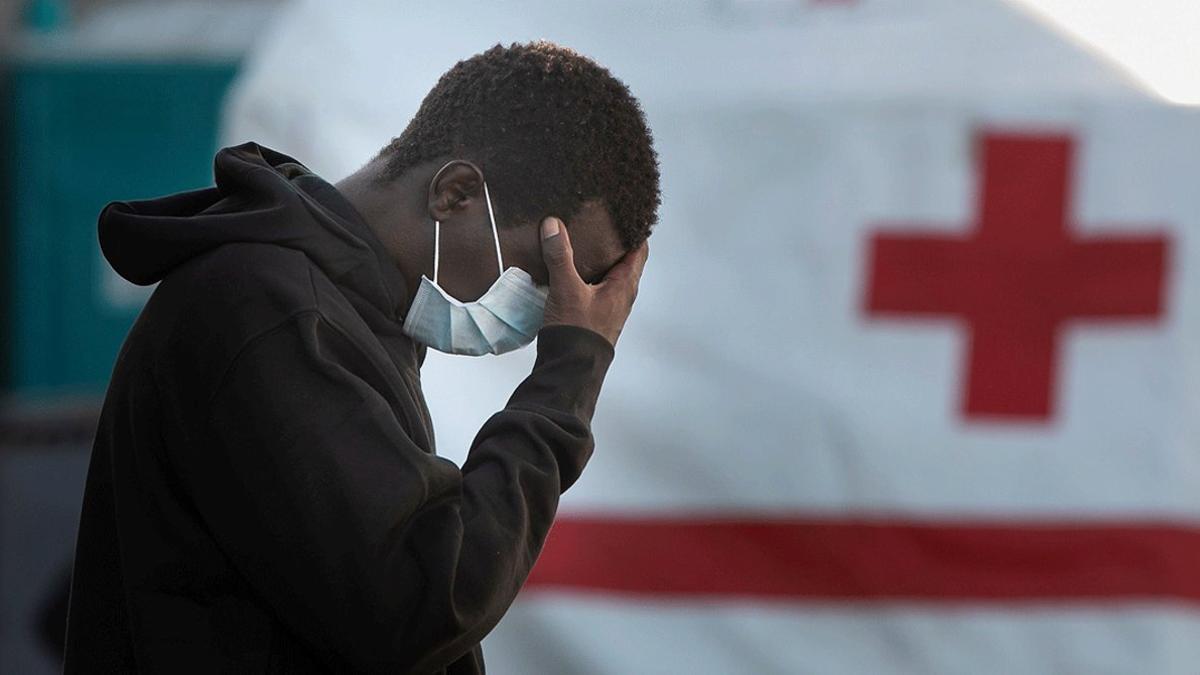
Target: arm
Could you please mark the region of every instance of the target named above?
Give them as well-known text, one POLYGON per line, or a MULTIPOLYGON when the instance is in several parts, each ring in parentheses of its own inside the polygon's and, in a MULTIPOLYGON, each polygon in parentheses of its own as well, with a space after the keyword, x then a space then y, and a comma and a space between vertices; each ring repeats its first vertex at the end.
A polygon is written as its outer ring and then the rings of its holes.
POLYGON ((235 566, 274 609, 280 619, 322 653, 331 666, 365 671, 420 672, 445 666, 475 645, 491 630, 514 599, 542 547, 562 492, 577 479, 593 448, 589 425, 600 385, 612 357, 612 344, 595 332, 574 326, 548 326, 539 334, 537 363, 503 409, 482 425, 461 471, 450 461, 424 452, 410 441, 385 399, 353 371, 365 362, 357 348, 319 314, 306 311, 257 338, 238 355, 215 394, 204 431, 205 445, 179 473, 208 527, 235 566))

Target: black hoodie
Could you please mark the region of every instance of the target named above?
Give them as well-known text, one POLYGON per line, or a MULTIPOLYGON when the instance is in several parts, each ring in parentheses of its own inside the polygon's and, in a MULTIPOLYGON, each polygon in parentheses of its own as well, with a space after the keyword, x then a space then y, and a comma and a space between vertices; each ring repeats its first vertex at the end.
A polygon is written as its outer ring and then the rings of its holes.
POLYGON ((553 325, 539 331, 534 370, 476 435, 463 468, 434 454, 433 433, 418 374, 425 351, 401 333, 406 282, 360 215, 336 189, 287 155, 250 143, 221 150, 215 158, 215 187, 145 201, 113 202, 99 216, 99 240, 105 256, 119 274, 137 284, 160 282, 119 350, 91 457, 76 548, 68 622, 65 672, 233 673, 381 672, 392 673, 482 673, 480 642, 506 612, 539 554, 562 492, 578 478, 593 449, 590 420, 613 350, 601 335, 583 328, 553 325))

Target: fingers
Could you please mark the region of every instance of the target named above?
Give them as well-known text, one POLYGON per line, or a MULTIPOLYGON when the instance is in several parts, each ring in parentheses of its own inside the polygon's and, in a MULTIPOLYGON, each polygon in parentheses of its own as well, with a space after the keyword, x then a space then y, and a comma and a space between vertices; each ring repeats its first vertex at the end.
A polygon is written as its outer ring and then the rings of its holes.
POLYGON ((634 262, 634 266, 635 276, 634 280, 635 284, 639 282, 644 270, 648 258, 649 250, 649 245, 648 240, 642 242, 638 250, 638 254, 634 262))
POLYGON ((628 280, 635 285, 639 282, 647 260, 649 247, 648 241, 644 241, 638 247, 627 252, 609 271, 602 282, 612 280, 628 280))
POLYGON ((544 261, 547 267, 551 287, 564 283, 575 284, 583 283, 575 267, 572 248, 567 230, 560 220, 554 217, 547 217, 541 223, 541 244, 544 261))

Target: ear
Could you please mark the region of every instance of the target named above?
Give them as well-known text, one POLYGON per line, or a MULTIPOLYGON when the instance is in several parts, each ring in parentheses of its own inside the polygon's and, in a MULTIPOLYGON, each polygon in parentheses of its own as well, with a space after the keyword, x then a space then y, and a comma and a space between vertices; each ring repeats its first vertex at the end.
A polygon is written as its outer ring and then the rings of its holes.
POLYGON ((435 172, 429 183, 427 201, 430 218, 442 222, 449 220, 468 206, 473 199, 482 197, 483 173, 476 165, 466 160, 456 159, 448 162, 435 172))

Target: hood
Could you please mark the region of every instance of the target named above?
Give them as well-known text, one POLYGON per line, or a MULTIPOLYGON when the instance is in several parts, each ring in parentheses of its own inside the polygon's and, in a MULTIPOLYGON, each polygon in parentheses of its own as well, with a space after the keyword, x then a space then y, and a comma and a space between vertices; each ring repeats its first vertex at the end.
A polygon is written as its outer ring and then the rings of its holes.
POLYGON ((400 271, 362 217, 337 189, 291 157, 252 142, 221 149, 214 159, 215 187, 184 192, 149 200, 111 202, 100 214, 98 228, 100 248, 115 272, 132 283, 146 285, 159 281, 177 266, 220 245, 231 242, 270 243, 303 251, 333 282, 354 299, 366 301, 392 320, 403 321, 406 283, 400 271))

